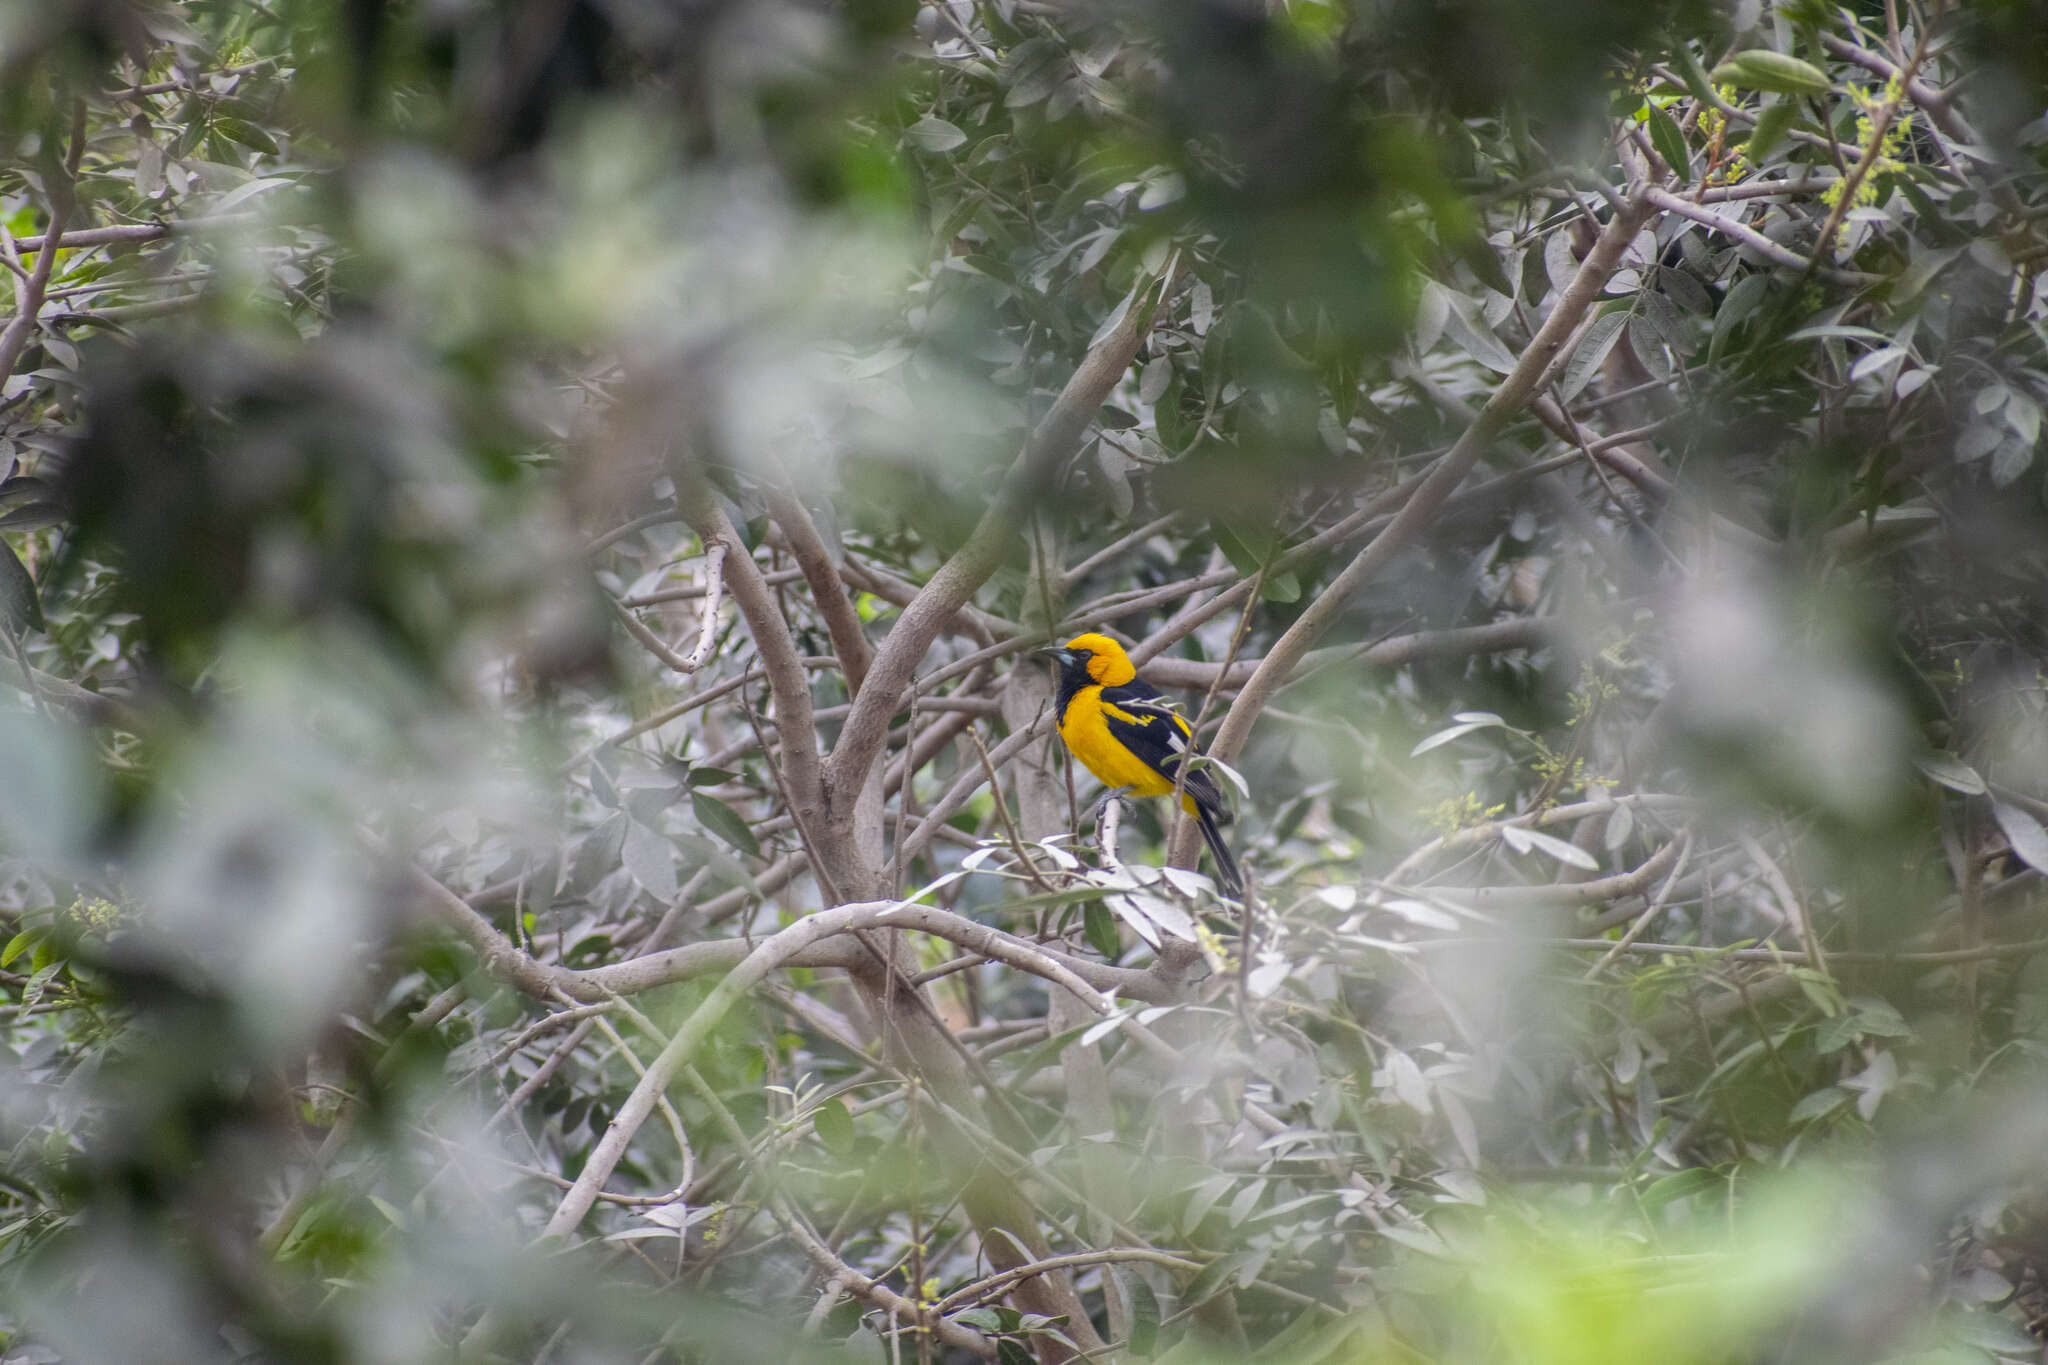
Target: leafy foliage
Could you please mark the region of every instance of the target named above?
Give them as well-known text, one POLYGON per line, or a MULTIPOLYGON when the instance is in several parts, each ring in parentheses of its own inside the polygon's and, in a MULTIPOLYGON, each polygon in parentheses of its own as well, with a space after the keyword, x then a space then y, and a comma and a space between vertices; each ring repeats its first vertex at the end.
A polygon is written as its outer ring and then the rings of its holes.
POLYGON ((56 0, 0 9, 0 645, 0 1348, 9 1358, 827 1360, 2022 1360, 2040 1356, 2048 762, 2043 723, 2048 370, 2042 36, 2010 7, 1232 3, 665 6, 626 0, 433 5, 56 0), (1254 894, 1222 902, 1171 808, 1104 803, 1055 750, 1035 646, 1097 627, 1118 633, 1209 742, 1254 894))

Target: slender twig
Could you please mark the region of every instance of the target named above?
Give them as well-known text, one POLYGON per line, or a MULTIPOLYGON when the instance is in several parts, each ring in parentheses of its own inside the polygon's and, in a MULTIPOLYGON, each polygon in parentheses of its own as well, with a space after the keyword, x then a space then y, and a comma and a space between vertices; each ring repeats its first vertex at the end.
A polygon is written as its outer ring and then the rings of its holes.
POLYGON ((1112 561, 1171 527, 1182 515, 1178 509, 1155 519, 1116 539, 1106 546, 1083 559, 1060 575, 1062 588, 1071 588, 1096 569, 1112 561))
POLYGON ((933 1309, 940 1314, 949 1313, 997 1298, 1017 1281, 1054 1270, 1126 1262, 1149 1263, 1188 1273, 1200 1272, 1202 1261, 1149 1248, 1118 1247, 1093 1251, 1069 1253, 1014 1267, 969 1283, 940 1300, 933 1309))
POLYGON ((993 799, 993 806, 1012 851, 1024 868, 1029 879, 1043 893, 1049 896, 1058 894, 1058 890, 1047 881, 1023 841, 1002 794, 989 753, 978 731, 971 727, 965 733, 976 751, 993 799))
MULTIPOLYGON (((65 249, 151 241, 176 233, 250 224, 258 221, 259 215, 252 213, 231 213, 217 216, 170 220, 146 224, 116 225, 63 232, 56 244, 65 249)), ((54 233, 17 238, 16 247, 23 256, 40 252, 51 245, 54 233)))
POLYGON ((698 671, 710 656, 723 594, 723 568, 728 548, 725 542, 719 541, 708 545, 703 592, 705 603, 701 615, 697 642, 688 655, 679 654, 649 628, 622 602, 614 600, 613 606, 630 634, 673 671, 688 677, 698 671))
POLYGON ((1899 87, 1896 93, 1880 101, 1870 116, 1868 137, 1855 166, 1847 170, 1833 206, 1818 235, 1808 268, 1808 274, 1822 269, 1822 263, 1829 259, 1835 234, 1855 202, 1861 185, 1883 155, 1884 139, 1906 96, 1906 90, 1926 55, 1933 30, 1923 26, 1911 58, 1893 77, 1899 87))
POLYGON ((1619 955, 1627 950, 1647 927, 1662 911, 1673 889, 1678 883, 1688 860, 1692 844, 1692 837, 1689 830, 1678 840, 1678 851, 1670 872, 1643 912, 1635 918, 1628 929, 1612 948, 1587 970, 1582 979, 1591 983, 1619 955))
POLYGON ((1698 222, 1734 239, 1775 263, 1839 283, 1860 287, 1883 282, 1886 277, 1865 272, 1842 269, 1822 264, 1817 247, 1815 256, 1803 256, 1785 247, 1738 220, 1660 188, 1654 187, 1645 192, 1657 206, 1698 222))
MULTIPOLYGON (((2048 954, 2048 937, 1959 949, 1897 952, 1834 950, 1827 954, 1828 965, 1944 965, 2048 954)), ((1623 951, 1636 956, 1678 955, 1746 962, 1810 966, 1819 965, 1804 951, 1786 948, 1635 942, 1623 951)), ((1516 944, 1541 943, 1563 948, 1607 951, 1617 946, 1607 939, 1566 938, 1550 940, 1516 938, 1516 944)), ((1443 946, 1460 946, 1469 951, 1471 939, 1441 941, 1443 946)), ((1413 945, 1424 950, 1439 945, 1427 941, 1413 945)))
POLYGON ((254 72, 279 62, 280 58, 272 55, 248 62, 221 68, 184 79, 132 85, 125 89, 105 92, 105 98, 118 101, 132 101, 142 97, 181 91, 199 91, 196 82, 222 76, 237 76, 254 72))
POLYGON ((1758 867, 1779 904, 1784 917, 1791 922, 1812 964, 1825 970, 1826 959, 1811 919, 1778 864, 1752 835, 1744 833, 1739 835, 1737 841, 1743 851, 1758 867))

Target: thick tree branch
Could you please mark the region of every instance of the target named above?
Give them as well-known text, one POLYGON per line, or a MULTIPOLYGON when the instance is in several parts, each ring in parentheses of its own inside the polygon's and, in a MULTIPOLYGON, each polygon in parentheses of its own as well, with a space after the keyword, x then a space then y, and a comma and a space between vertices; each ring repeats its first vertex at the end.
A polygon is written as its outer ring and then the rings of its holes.
POLYGON ((840 574, 809 513, 786 482, 786 477, 778 467, 773 478, 762 487, 770 514, 783 533, 812 592, 814 602, 823 617, 836 655, 841 660, 849 696, 857 696, 873 653, 840 574))
MULTIPOLYGON (((0 335, 0 379, 11 375, 35 331, 57 254, 55 249, 42 251, 26 278, 16 280, 16 312, 0 335)), ((61 242, 64 213, 60 196, 52 196, 51 218, 48 233, 42 240, 55 244, 61 242)), ((16 243, 17 252, 24 244, 16 243)))
POLYGON ((792 816, 815 838, 827 822, 821 758, 805 666, 775 595, 724 511, 714 499, 700 469, 686 456, 679 456, 670 462, 680 511, 709 552, 714 544, 723 546, 726 585, 753 638, 774 701, 781 740, 781 772, 788 789, 792 816))
MULTIPOLYGON (((1007 556, 1023 517, 1059 467, 1073 453, 1099 408, 1126 372, 1150 326, 1155 310, 1142 298, 1133 301, 1123 321, 1091 348, 1052 406, 1037 425, 967 542, 942 566, 902 614, 877 653, 870 675, 870 685, 861 695, 827 766, 833 792, 856 792, 879 753, 900 698, 935 636, 1007 556)), ((1174 278, 1161 282, 1160 296, 1170 292, 1174 278)))

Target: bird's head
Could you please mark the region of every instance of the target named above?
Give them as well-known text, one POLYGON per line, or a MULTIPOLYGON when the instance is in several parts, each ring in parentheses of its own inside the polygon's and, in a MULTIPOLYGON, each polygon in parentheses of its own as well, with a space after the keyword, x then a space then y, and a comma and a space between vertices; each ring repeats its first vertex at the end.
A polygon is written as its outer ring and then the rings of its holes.
POLYGON ((1116 687, 1135 678, 1135 670, 1124 649, 1117 641, 1101 633, 1085 633, 1069 640, 1062 646, 1048 647, 1037 652, 1058 662, 1063 674, 1090 683, 1116 687))

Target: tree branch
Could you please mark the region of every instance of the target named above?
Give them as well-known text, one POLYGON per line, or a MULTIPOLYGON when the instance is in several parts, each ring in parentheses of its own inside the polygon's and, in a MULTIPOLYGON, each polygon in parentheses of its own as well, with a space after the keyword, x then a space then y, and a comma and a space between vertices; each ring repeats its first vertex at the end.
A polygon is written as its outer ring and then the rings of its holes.
POLYGON ((788 786, 792 816, 815 835, 825 824, 827 815, 819 745, 804 663, 777 599, 723 509, 716 502, 700 468, 686 456, 678 455, 671 463, 679 510, 709 552, 714 544, 723 546, 727 589, 747 624, 769 684, 780 733, 783 776, 788 786))
MULTIPOLYGON (((1150 326, 1155 308, 1135 299, 1122 322, 1092 346, 1052 406, 1036 426, 995 497, 964 545, 941 567, 902 614, 875 657, 869 679, 827 765, 833 792, 856 792, 881 749, 900 698, 935 636, 1001 563, 1026 512, 1062 462, 1071 456, 1097 411, 1126 372, 1150 326)), ((1177 272, 1160 284, 1162 299, 1178 277, 1177 272)))
POLYGON ((1427 476, 1386 529, 1368 543, 1280 638, 1240 693, 1209 751, 1224 762, 1235 762, 1261 710, 1290 675, 1316 639, 1332 625, 1358 589, 1422 532, 1508 421, 1544 386, 1550 372, 1565 359, 1565 343, 1652 212, 1647 198, 1638 191, 1603 230, 1572 281, 1507 376, 1454 445, 1427 476))
POLYGON ((836 654, 841 661, 849 696, 857 696, 873 653, 840 574, 809 513, 795 495, 778 463, 775 478, 762 487, 771 516, 781 529, 812 592, 814 602, 823 617, 836 654))

